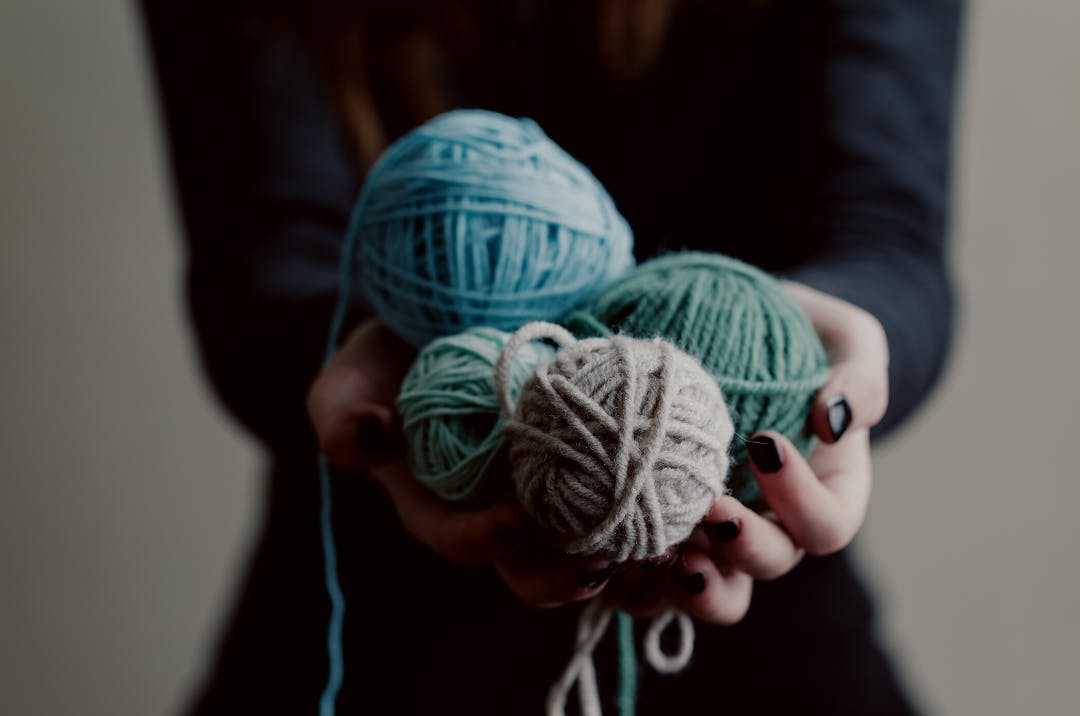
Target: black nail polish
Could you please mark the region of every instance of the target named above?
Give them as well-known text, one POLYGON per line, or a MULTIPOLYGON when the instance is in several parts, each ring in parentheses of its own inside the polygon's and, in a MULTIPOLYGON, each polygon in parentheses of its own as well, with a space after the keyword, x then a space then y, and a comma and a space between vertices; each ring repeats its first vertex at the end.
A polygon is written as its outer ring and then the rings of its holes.
POLYGON ((727 543, 734 541, 739 536, 741 527, 738 520, 734 518, 718 523, 705 523, 704 528, 706 533, 714 542, 727 543))
POLYGON ((851 423, 852 417, 850 406, 848 402, 845 398, 841 398, 831 404, 827 409, 827 415, 829 427, 834 439, 837 440, 844 434, 851 423))
POLYGON ((593 589, 598 587, 609 579, 615 570, 617 565, 613 563, 607 567, 584 575, 580 578, 578 583, 581 588, 588 589, 593 589))
POLYGON ((694 595, 701 594, 705 589, 706 584, 704 575, 701 573, 695 573, 690 575, 681 575, 677 577, 678 584, 687 594, 694 595))
POLYGON ((747 443, 747 449, 751 459, 760 472, 768 474, 778 472, 783 465, 779 450, 774 440, 766 436, 753 436, 747 443))

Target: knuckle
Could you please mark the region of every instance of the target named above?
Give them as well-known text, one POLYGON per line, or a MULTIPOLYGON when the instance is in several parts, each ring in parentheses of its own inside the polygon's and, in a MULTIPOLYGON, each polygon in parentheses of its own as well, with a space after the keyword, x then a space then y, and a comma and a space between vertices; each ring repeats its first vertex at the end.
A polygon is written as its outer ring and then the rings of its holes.
POLYGON ((513 580, 506 580, 504 577, 504 582, 511 593, 520 603, 528 607, 536 609, 549 609, 564 605, 562 601, 538 594, 513 580))
POLYGON ((780 578, 789 572, 791 567, 788 561, 783 562, 776 560, 769 562, 763 562, 758 564, 756 569, 751 573, 755 578, 764 581, 771 581, 780 578))
POLYGON ((843 525, 834 523, 819 526, 813 530, 804 546, 808 554, 816 556, 823 556, 835 553, 846 547, 853 537, 853 531, 843 525))
POLYGON ((747 587, 730 596, 731 598, 718 600, 713 605, 711 621, 718 625, 729 626, 736 624, 744 619, 749 610, 751 599, 751 588, 747 587))
POLYGON ((433 534, 428 532, 426 541, 421 537, 438 555, 453 565, 459 567, 473 566, 477 561, 473 552, 469 547, 461 528, 452 532, 440 531, 433 534))
POLYGON ((867 375, 863 381, 865 386, 863 390, 866 404, 867 416, 874 424, 884 416, 888 403, 888 382, 887 369, 883 368, 867 375))
POLYGON ((727 555, 732 562, 753 572, 767 571, 769 561, 767 551, 752 534, 743 534, 728 546, 727 555))

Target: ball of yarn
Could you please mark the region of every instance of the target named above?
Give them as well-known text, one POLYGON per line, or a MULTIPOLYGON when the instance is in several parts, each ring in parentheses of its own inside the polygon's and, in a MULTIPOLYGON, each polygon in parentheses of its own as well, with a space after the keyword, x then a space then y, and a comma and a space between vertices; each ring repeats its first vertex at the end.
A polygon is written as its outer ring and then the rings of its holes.
POLYGON ((656 558, 686 539, 724 489, 724 479, 728 471, 728 446, 734 430, 718 386, 697 361, 664 340, 642 340, 621 336, 576 341, 563 328, 549 324, 527 324, 507 344, 495 376, 505 410, 514 412, 506 427, 514 483, 521 506, 571 554, 610 556, 616 560, 656 558), (552 363, 541 364, 524 386, 515 406, 502 388, 502 365, 523 342, 538 336, 553 337, 563 345, 552 363))
POLYGON ((513 331, 530 320, 557 320, 591 294, 633 267, 631 231, 604 188, 585 167, 550 140, 532 120, 511 118, 491 112, 462 110, 440 115, 394 142, 377 162, 360 194, 349 233, 359 232, 361 281, 376 312, 396 333, 415 346, 479 325, 513 331))
POLYGON ((604 336, 616 332, 643 338, 660 336, 696 358, 720 385, 735 426, 736 437, 732 444, 732 474, 728 486, 739 500, 752 504, 761 497, 748 465, 745 440, 759 430, 773 430, 788 436, 801 451, 808 452, 814 441, 806 420, 815 394, 828 377, 829 367, 824 347, 807 317, 774 278, 747 264, 723 255, 684 251, 648 261, 595 296, 566 319, 566 324, 577 336, 604 336))
MULTIPOLYGON (((436 340, 421 350, 404 381, 396 404, 406 438, 410 465, 416 477, 441 497, 450 500, 482 499, 503 493, 512 494, 509 476, 505 480, 504 490, 483 480, 488 466, 504 444, 503 431, 504 419, 494 385, 493 369, 510 334, 490 328, 475 328, 460 334, 436 340)), ((511 396, 516 398, 522 385, 532 374, 537 364, 551 360, 556 350, 545 343, 534 342, 521 347, 509 368, 508 385, 511 396)))

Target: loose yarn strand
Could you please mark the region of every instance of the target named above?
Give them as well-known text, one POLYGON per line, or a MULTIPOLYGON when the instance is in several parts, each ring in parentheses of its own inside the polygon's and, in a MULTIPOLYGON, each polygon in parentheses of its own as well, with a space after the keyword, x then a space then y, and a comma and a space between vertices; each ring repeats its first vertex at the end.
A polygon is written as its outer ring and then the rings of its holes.
POLYGON ((601 710, 592 655, 597 645, 602 638, 610 621, 614 608, 603 602, 599 597, 589 603, 579 616, 574 653, 562 674, 549 691, 546 708, 547 716, 564 716, 567 699, 572 688, 577 685, 582 716, 601 716, 601 710))
MULTIPOLYGON (((344 675, 343 625, 346 605, 337 570, 337 557, 332 520, 332 490, 329 465, 324 455, 319 455, 320 492, 320 530, 324 561, 324 580, 331 607, 331 611, 327 631, 328 674, 326 683, 320 696, 319 709, 320 716, 334 716, 336 708, 336 699, 340 691, 344 675)), ((330 360, 334 353, 346 318, 351 290, 352 264, 365 202, 362 197, 357 203, 351 216, 342 250, 339 268, 339 292, 331 322, 324 354, 324 364, 330 360)), ((372 169, 369 179, 378 175, 383 165, 380 161, 372 169)))
POLYGON ((637 687, 637 657, 635 651, 632 617, 621 610, 617 615, 619 658, 619 689, 617 695, 617 702, 620 716, 635 716, 637 687))
POLYGON ((514 404, 511 394, 511 375, 514 356, 524 344, 539 338, 549 338, 554 340, 562 347, 568 347, 576 343, 577 339, 563 327, 547 322, 538 321, 529 323, 514 333, 506 343, 495 367, 494 376, 495 384, 501 407, 508 417, 512 417, 514 412, 514 404))
POLYGON ((673 609, 668 609, 653 619, 644 637, 643 646, 646 660, 653 669, 662 674, 674 674, 684 669, 689 663, 693 655, 694 639, 694 629, 692 620, 683 612, 673 609), (678 629, 678 647, 673 654, 665 654, 660 643, 662 634, 673 621, 678 629))
POLYGON ((342 637, 345 603, 337 572, 337 559, 332 527, 331 510, 332 506, 329 470, 325 456, 320 455, 319 460, 321 503, 320 525, 323 550, 326 587, 331 603, 331 615, 327 633, 327 647, 329 664, 327 682, 320 697, 319 712, 321 716, 333 716, 335 711, 335 702, 343 681, 344 665, 342 637))
MULTIPOLYGON (((564 716, 570 691, 577 685, 581 714, 585 716, 601 716, 602 712, 593 657, 596 647, 603 638, 615 609, 604 601, 602 597, 597 597, 590 602, 579 616, 574 653, 563 672, 549 691, 546 708, 547 716, 564 716)), ((670 675, 683 670, 692 658, 694 642, 694 628, 691 619, 683 612, 673 609, 669 609, 653 619, 646 633, 643 644, 647 663, 660 674, 670 675), (673 622, 677 628, 678 646, 673 654, 665 654, 660 644, 662 634, 673 622)), ((634 643, 633 618, 622 612, 616 612, 619 656, 619 686, 616 699, 620 716, 634 716, 636 708, 637 676, 637 662, 634 643)))

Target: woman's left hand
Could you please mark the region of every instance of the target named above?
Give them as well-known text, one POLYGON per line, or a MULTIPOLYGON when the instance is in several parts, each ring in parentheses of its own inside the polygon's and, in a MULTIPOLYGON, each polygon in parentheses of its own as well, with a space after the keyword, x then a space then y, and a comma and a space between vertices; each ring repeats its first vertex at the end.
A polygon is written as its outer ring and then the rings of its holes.
POLYGON ((821 336, 832 363, 830 379, 817 394, 811 416, 812 429, 820 440, 807 459, 785 437, 769 431, 752 435, 748 445, 753 471, 769 511, 760 515, 731 497, 720 498, 681 550, 674 563, 663 568, 635 567, 616 574, 609 588, 618 593, 621 608, 635 616, 650 616, 671 603, 694 618, 710 623, 729 624, 739 621, 749 608, 754 580, 776 579, 793 569, 805 554, 826 555, 848 546, 864 521, 871 488, 869 429, 883 417, 888 399, 888 350, 884 332, 878 320, 858 307, 805 286, 789 282, 784 287, 801 306, 821 336))

